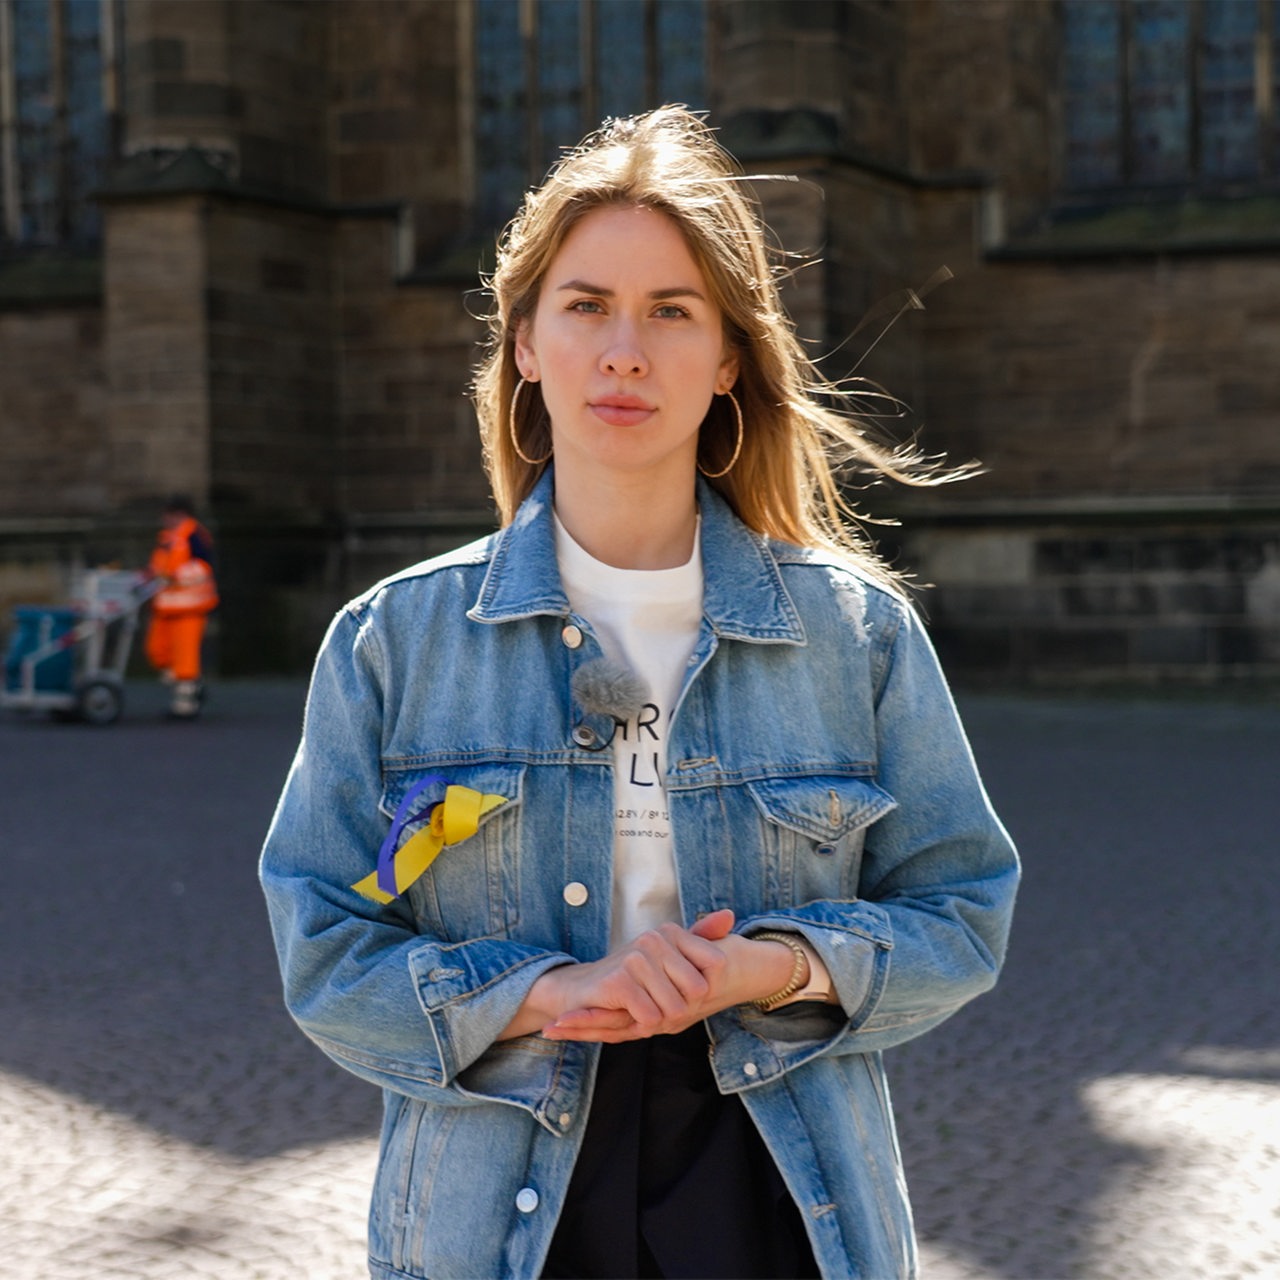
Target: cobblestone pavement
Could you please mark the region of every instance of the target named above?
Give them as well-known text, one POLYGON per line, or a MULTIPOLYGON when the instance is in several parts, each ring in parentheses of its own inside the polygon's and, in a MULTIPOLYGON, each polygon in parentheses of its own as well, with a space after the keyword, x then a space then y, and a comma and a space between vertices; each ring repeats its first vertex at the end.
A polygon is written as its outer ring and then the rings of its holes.
POLYGON ((966 699, 966 718, 991 794, 1024 853, 1025 877, 1008 963, 1000 985, 936 1032, 897 1051, 890 1064, 927 1280, 1181 1280, 1280 1275, 1280 1004, 1275 995, 1280 963, 1280 703, 966 699))
MULTIPOLYGON (((1280 1275, 1280 927, 1280 881, 1273 866, 1280 821, 1280 707, 1207 700, 1122 701, 976 696, 962 702, 992 794, 1023 849, 1027 875, 1008 968, 1001 986, 937 1032, 893 1053, 890 1064, 927 1280, 1169 1280, 1280 1275)), ((6 1280, 358 1280, 379 1104, 376 1092, 333 1067, 294 1030, 279 1005, 278 980, 255 878, 256 853, 299 730, 300 684, 220 684, 200 725, 163 723, 158 689, 132 687, 126 720, 109 730, 0 718, 0 974, 0 1275, 6 1280)))

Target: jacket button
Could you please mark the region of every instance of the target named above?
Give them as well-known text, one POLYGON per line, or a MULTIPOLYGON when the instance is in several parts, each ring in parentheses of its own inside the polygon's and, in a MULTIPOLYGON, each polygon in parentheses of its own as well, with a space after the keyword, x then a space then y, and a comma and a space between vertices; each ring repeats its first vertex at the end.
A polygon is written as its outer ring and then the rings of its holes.
POLYGON ((518 1192, 515 1201, 517 1209, 522 1213, 531 1213, 538 1207, 539 1201, 538 1193, 533 1188, 525 1187, 518 1192))
POLYGON ((584 905, 589 899, 589 890, 585 884, 575 881, 567 884, 563 891, 563 899, 569 906, 578 907, 584 905))
POLYGON ((581 629, 573 624, 568 624, 562 629, 561 636, 563 644, 570 649, 576 649, 580 647, 583 641, 583 635, 581 629))
POLYGON ((744 1064, 743 1069, 743 1073, 749 1077, 755 1077, 758 1073, 758 1068, 755 1063, 749 1061, 744 1064))
POLYGON ((589 725, 579 724, 572 730, 572 740, 580 747, 590 747, 598 740, 595 732, 589 725))

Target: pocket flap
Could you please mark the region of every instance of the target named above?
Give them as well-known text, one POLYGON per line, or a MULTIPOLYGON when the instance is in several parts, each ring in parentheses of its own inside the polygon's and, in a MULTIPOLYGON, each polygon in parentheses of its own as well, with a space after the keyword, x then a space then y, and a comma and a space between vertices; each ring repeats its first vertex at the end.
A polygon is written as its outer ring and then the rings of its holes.
POLYGON ((835 776, 807 776, 793 778, 761 780, 746 784, 767 818, 819 841, 833 841, 852 831, 869 825, 898 806, 892 796, 870 780, 835 776))
POLYGON ((412 800, 404 822, 404 830, 409 833, 430 819, 432 810, 443 799, 446 785, 466 787, 481 794, 501 796, 506 802, 480 814, 478 824, 480 828, 496 814, 519 802, 526 765, 501 762, 469 762, 462 765, 449 764, 390 768, 385 772, 384 789, 378 808, 393 821, 405 798, 419 785, 435 777, 442 780, 438 786, 428 785, 412 800))

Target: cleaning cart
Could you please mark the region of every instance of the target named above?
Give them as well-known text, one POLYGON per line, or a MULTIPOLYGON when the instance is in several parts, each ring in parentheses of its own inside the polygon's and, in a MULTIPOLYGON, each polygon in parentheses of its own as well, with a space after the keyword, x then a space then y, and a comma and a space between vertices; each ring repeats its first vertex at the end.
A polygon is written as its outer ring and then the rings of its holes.
POLYGON ((124 704, 124 675, 144 604, 164 586, 162 581, 134 571, 100 569, 83 571, 78 577, 68 605, 16 605, 0 700, 0 707, 23 711, 48 711, 57 719, 83 721, 96 725, 110 725, 120 717, 124 704))

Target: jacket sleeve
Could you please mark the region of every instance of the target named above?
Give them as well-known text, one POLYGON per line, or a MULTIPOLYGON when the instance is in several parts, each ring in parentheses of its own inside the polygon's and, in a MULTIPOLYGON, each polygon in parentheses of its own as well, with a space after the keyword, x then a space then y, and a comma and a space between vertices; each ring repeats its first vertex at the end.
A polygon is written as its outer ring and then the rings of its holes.
POLYGON ((564 1096, 581 1073, 567 1069, 560 1047, 532 1036, 493 1045, 541 972, 574 958, 491 937, 453 943, 421 934, 401 899, 381 907, 348 887, 370 872, 390 822, 379 809, 384 681, 376 638, 357 614, 347 609, 334 622, 317 659, 307 703, 302 737, 261 854, 260 868, 289 1011, 306 1035, 341 1066, 374 1083, 417 1098, 463 1105, 475 1097, 492 1098, 526 1108, 555 1131, 555 1117, 576 1110, 576 1098, 564 1096))
POLYGON ((867 830, 857 900, 813 902, 738 922, 737 931, 748 934, 771 928, 798 932, 815 948, 830 972, 840 1004, 799 1003, 764 1015, 747 1006, 727 1010, 712 1019, 716 1071, 722 1089, 735 1091, 760 1084, 818 1055, 882 1051, 928 1031, 994 984, 1003 961, 1020 870, 1016 850, 989 803, 949 690, 918 616, 903 606, 884 646, 876 708, 880 784, 898 803, 867 830))

